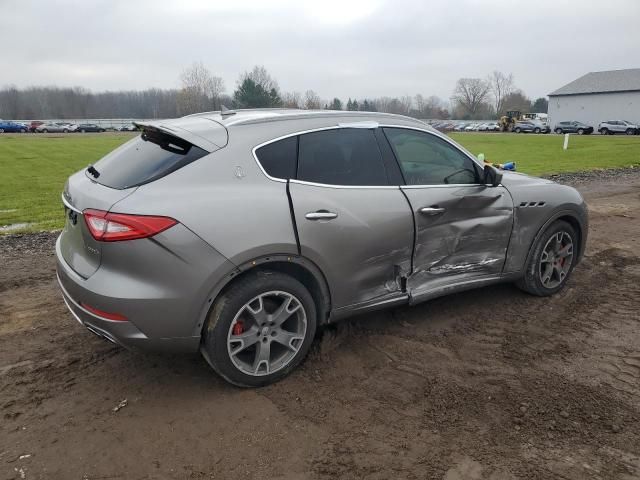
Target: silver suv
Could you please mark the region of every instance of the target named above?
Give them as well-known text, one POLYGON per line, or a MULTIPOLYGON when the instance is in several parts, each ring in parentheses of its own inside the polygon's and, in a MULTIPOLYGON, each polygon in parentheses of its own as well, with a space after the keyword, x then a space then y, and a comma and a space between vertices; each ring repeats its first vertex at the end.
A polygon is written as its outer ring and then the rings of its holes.
POLYGON ((604 135, 612 135, 618 133, 623 133, 628 135, 632 135, 640 133, 640 129, 637 124, 632 123, 624 120, 615 120, 611 121, 605 121, 600 123, 598 127, 599 132, 604 135))
POLYGON ((278 110, 211 112, 173 120, 139 123, 143 133, 68 179, 62 196, 67 222, 56 244, 58 277, 66 304, 77 320, 91 331, 118 344, 170 351, 201 351, 214 370, 231 383, 242 386, 262 386, 284 377, 304 359, 319 327, 351 315, 385 307, 413 304, 450 293, 499 282, 514 281, 525 291, 541 296, 553 294, 563 287, 584 252, 587 234, 587 212, 582 198, 575 189, 521 174, 501 172, 483 164, 452 140, 418 120, 382 113, 278 110))

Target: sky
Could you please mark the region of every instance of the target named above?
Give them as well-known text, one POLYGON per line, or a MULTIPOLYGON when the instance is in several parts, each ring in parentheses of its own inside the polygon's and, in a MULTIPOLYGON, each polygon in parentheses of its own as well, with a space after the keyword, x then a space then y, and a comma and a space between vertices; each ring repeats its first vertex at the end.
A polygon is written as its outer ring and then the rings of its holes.
POLYGON ((94 91, 178 87, 181 70, 200 60, 212 73, 223 78, 228 95, 233 93, 239 75, 257 65, 264 65, 285 92, 314 90, 322 99, 414 95, 450 97, 458 77, 485 77, 494 70, 514 74, 515 84, 531 98, 543 96, 588 72, 640 67, 640 0, 549 0, 313 0, 82 0, 0 0, 0 86, 12 84, 21 87, 36 85, 81 86, 94 91))

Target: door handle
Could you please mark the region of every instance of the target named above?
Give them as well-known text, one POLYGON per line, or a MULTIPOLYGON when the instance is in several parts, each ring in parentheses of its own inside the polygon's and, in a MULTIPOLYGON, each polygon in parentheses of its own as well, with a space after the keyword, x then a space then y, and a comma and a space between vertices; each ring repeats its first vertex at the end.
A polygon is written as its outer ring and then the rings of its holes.
POLYGON ((420 213, 427 215, 433 216, 434 215, 438 215, 442 213, 446 210, 445 208, 437 207, 424 207, 420 209, 420 213))
POLYGON ((333 212, 325 211, 317 211, 315 212, 310 212, 305 215, 305 218, 309 220, 327 220, 334 219, 338 217, 338 214, 333 212))

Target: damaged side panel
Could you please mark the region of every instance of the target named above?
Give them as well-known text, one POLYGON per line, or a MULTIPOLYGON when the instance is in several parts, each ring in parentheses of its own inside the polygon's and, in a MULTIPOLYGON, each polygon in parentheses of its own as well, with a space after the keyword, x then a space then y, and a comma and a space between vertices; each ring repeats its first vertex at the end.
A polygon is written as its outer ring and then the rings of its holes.
POLYGON ((513 202, 509 193, 504 187, 489 187, 482 185, 442 186, 408 187, 403 188, 413 210, 416 226, 416 237, 413 272, 407 281, 407 288, 414 299, 432 290, 478 276, 499 275, 503 269, 513 225, 513 202))

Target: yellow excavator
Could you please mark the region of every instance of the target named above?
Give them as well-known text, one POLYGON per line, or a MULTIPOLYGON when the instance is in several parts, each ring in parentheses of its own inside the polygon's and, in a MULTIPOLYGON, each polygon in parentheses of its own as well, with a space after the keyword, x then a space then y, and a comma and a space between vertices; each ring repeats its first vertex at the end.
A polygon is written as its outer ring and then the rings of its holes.
POLYGON ((500 118, 499 122, 500 130, 503 132, 510 132, 513 130, 515 123, 523 118, 521 111, 507 111, 505 115, 500 118))

